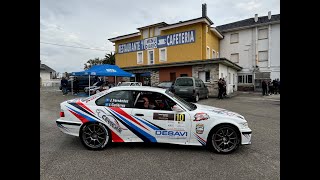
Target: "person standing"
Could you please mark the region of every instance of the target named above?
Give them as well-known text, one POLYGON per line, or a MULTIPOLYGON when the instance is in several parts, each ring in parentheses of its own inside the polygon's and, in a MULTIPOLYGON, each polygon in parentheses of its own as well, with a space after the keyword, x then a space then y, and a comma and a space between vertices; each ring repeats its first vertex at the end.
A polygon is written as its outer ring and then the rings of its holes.
POLYGON ((223 92, 224 86, 223 88, 224 85, 222 79, 220 78, 218 82, 218 92, 219 90, 218 95, 218 99, 223 99, 222 94, 223 96, 223 92))
POLYGON ((267 91, 267 84, 266 80, 263 80, 262 82, 262 86, 263 96, 266 96, 268 92, 267 91))
POLYGON ((64 97, 67 93, 68 95, 68 89, 67 88, 68 84, 68 80, 64 77, 62 77, 61 84, 63 95, 64 97))
POLYGON ((77 77, 74 77, 73 85, 74 91, 74 95, 77 95, 79 92, 79 79, 78 81, 77 77))

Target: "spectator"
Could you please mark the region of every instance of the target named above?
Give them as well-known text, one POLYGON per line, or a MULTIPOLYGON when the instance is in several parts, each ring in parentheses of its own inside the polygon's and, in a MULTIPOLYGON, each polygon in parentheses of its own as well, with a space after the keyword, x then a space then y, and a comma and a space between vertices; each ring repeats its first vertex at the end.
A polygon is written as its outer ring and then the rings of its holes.
POLYGON ((263 96, 266 96, 268 94, 267 89, 267 84, 266 80, 263 80, 262 82, 262 86, 263 96))
POLYGON ((63 95, 64 97, 67 93, 68 95, 68 89, 67 88, 68 84, 68 80, 64 77, 62 77, 61 84, 63 95))
POLYGON ((74 91, 74 95, 78 95, 76 94, 79 93, 79 81, 76 76, 75 78, 74 76, 73 87, 74 91))

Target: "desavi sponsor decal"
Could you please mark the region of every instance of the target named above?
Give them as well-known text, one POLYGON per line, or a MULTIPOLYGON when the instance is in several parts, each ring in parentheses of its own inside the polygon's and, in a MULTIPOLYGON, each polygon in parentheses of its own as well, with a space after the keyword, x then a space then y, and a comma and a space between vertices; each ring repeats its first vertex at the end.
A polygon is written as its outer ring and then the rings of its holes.
POLYGON ((185 114, 176 114, 176 118, 175 121, 181 121, 182 122, 183 121, 184 123, 185 119, 185 114))
POLYGON ((179 45, 191 43, 195 43, 195 30, 189 30, 191 31, 186 31, 167 35, 154 37, 132 42, 127 43, 118 45, 118 52, 119 54, 132 52, 145 50, 149 49, 160 48, 177 45, 179 45))
POLYGON ((120 107, 125 108, 128 103, 129 100, 123 99, 114 99, 110 98, 112 99, 107 98, 105 104, 105 106, 112 107, 120 107))
POLYGON ((155 136, 161 138, 161 137, 172 138, 187 138, 187 132, 185 131, 180 131, 164 130, 156 130, 155 132, 155 136))
POLYGON ((154 113, 153 115, 153 119, 156 120, 166 120, 173 121, 174 119, 174 114, 170 113, 154 113))
POLYGON ((196 113, 194 116, 195 119, 192 121, 199 121, 206 120, 210 118, 208 114, 207 113, 199 112, 201 113, 196 113))
POLYGON ((196 124, 196 133, 199 134, 203 134, 204 128, 204 124, 196 124))
POLYGON ((98 109, 96 110, 98 117, 99 117, 103 119, 105 121, 114 129, 118 132, 121 133, 122 131, 122 129, 117 121, 111 116, 108 117, 108 116, 105 112, 100 109, 98 109), (113 121, 111 120, 112 118, 113 120, 113 121))

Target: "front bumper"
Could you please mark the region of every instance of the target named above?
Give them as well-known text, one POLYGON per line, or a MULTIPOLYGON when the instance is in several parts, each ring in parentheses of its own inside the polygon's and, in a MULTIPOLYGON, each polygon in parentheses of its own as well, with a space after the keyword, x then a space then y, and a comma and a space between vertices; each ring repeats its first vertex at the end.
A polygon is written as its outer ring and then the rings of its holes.
POLYGON ((252 131, 251 130, 247 130, 245 131, 241 131, 241 144, 243 145, 247 145, 251 144, 252 131))

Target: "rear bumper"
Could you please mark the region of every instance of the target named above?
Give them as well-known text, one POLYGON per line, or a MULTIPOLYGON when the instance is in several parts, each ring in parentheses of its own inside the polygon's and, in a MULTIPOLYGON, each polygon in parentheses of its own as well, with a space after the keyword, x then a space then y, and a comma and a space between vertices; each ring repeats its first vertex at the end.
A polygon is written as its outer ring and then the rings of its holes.
POLYGON ((71 122, 59 119, 57 119, 56 122, 57 126, 63 133, 68 134, 74 136, 79 136, 80 126, 81 128, 82 123, 71 122))

